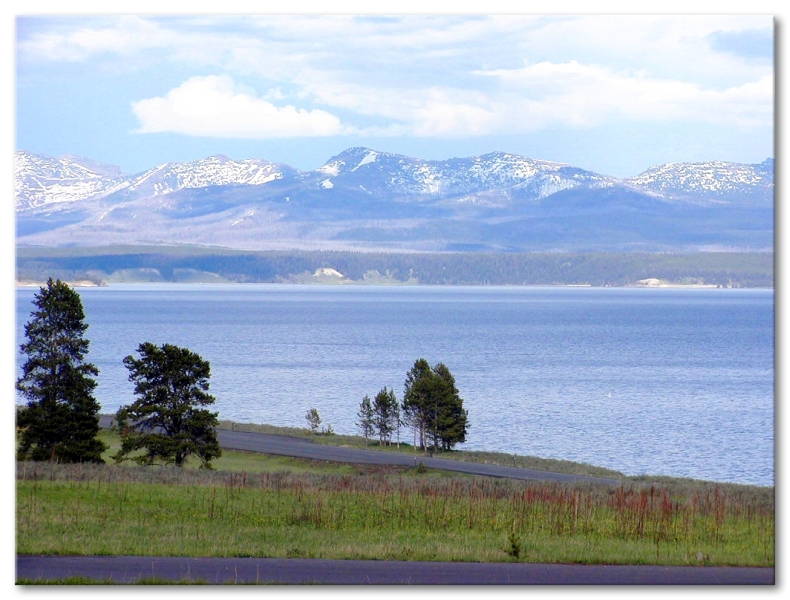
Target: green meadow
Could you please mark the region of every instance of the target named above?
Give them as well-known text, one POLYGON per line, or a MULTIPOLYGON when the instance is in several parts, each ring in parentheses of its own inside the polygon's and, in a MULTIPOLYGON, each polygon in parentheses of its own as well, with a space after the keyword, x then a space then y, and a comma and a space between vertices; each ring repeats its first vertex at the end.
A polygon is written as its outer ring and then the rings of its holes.
MULTIPOLYGON (((69 465, 17 462, 16 517, 16 552, 40 554, 283 557, 433 561, 513 561, 558 563, 775 566, 775 488, 670 479, 622 478, 619 485, 562 484, 477 477, 416 467, 384 467, 338 464, 225 450, 212 471, 187 468, 116 465, 69 465)), ((527 457, 493 455, 488 459, 533 464, 527 457)), ((110 444, 109 456, 118 445, 111 431, 102 431, 103 439, 110 444)))

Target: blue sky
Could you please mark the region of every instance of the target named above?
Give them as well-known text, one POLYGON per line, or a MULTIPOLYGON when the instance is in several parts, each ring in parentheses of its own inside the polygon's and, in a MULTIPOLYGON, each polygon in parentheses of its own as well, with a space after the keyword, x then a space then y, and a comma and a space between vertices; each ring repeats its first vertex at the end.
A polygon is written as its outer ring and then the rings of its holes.
POLYGON ((119 166, 127 173, 136 173, 168 161, 188 161, 219 153, 236 159, 261 158, 313 170, 347 147, 361 146, 428 159, 472 156, 498 150, 560 162, 615 176, 633 176, 653 165, 667 162, 715 160, 754 163, 773 156, 774 99, 773 22, 772 15, 596 15, 362 14, 156 15, 138 3, 142 16, 87 13, 16 15, 16 148, 53 156, 75 154, 119 166))

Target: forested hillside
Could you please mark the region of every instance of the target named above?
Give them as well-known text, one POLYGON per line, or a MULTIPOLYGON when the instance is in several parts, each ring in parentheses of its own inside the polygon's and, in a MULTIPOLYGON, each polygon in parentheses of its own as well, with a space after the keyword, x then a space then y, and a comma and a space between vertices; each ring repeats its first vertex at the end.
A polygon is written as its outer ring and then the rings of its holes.
POLYGON ((331 251, 297 252, 247 252, 194 247, 152 248, 117 247, 113 248, 18 248, 17 261, 17 281, 44 281, 49 276, 66 280, 88 279, 98 283, 131 282, 291 282, 298 283, 357 282, 377 284, 491 285, 569 285, 626 286, 650 278, 678 284, 702 284, 729 287, 772 287, 774 283, 774 255, 770 253, 681 253, 675 254, 619 253, 372 253, 331 251))

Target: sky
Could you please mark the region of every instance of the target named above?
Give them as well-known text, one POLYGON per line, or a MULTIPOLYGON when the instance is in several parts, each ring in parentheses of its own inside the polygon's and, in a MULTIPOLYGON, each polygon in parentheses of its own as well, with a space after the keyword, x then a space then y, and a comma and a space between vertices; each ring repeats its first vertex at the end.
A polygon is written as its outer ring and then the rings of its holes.
POLYGON ((760 14, 545 14, 403 13, 409 2, 395 12, 326 14, 154 14, 143 1, 135 14, 38 12, 23 5, 15 17, 15 149, 53 156, 72 154, 119 166, 125 174, 138 173, 163 163, 189 161, 221 153, 233 159, 260 158, 305 170, 316 169, 344 150, 355 145, 434 161, 499 151, 563 163, 617 177, 634 176, 659 163, 717 160, 757 164, 774 155, 774 19, 771 10, 760 14))

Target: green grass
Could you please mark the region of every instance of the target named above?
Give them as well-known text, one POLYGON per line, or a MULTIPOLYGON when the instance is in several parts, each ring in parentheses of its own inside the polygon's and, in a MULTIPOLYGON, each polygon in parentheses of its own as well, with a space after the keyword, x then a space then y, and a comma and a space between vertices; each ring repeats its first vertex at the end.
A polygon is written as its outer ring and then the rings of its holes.
MULTIPOLYGON (((597 564, 644 564, 773 566, 775 549, 774 488, 663 478, 623 478, 620 487, 505 480, 410 467, 341 464, 245 452, 224 450, 213 471, 199 470, 196 461, 183 469, 162 466, 142 467, 127 462, 120 465, 65 465, 17 462, 17 552, 39 554, 290 557, 430 561, 516 561, 597 564)), ((515 456, 518 466, 541 464, 550 470, 601 475, 593 466, 515 456)), ((454 458, 513 464, 513 455, 472 452, 443 453, 454 458)), ((292 432, 322 442, 365 446, 364 439, 353 436, 312 436, 305 430, 292 432)), ((109 446, 105 458, 117 450, 120 441, 112 431, 102 430, 100 436, 109 446)), ((284 429, 248 425, 249 429, 282 434, 284 429)))
MULTIPOLYGON (((231 471, 245 471, 255 473, 267 471, 287 470, 297 472, 309 472, 315 468, 306 461, 296 458, 281 456, 272 456, 255 453, 223 449, 221 458, 212 461, 212 465, 216 470, 231 471)), ((101 430, 98 437, 110 447, 103 454, 103 458, 109 463, 113 462, 110 457, 120 448, 120 440, 116 434, 108 430, 101 430)), ((336 468, 341 471, 348 470, 353 473, 353 467, 342 465, 332 465, 326 464, 327 469, 332 470, 336 468)), ((196 469, 200 466, 198 461, 188 459, 185 469, 196 469)), ((133 466, 133 462, 123 462, 121 466, 133 466)))
POLYGON ((742 487, 726 492, 717 486, 699 486, 695 489, 630 485, 620 487, 519 482, 486 478, 443 478, 425 474, 372 471, 361 474, 270 472, 226 472, 157 468, 19 463, 17 481, 17 552, 38 554, 231 556, 438 561, 516 561, 597 564, 649 564, 773 566, 774 562, 774 514, 773 489, 742 487))

